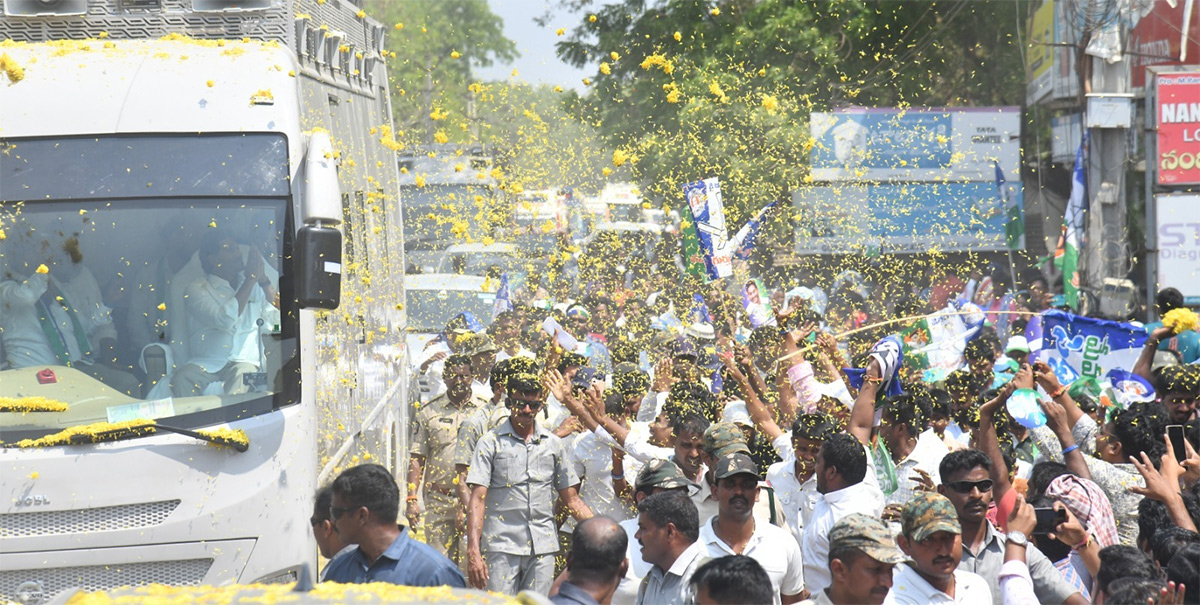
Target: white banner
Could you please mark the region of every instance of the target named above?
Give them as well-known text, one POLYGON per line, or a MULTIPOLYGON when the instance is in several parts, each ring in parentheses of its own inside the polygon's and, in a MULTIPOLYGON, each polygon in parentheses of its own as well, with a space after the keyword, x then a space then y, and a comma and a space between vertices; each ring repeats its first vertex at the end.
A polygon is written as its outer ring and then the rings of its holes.
POLYGON ((1200 195, 1192 194, 1156 195, 1157 219, 1158 268, 1157 272, 1158 288, 1174 287, 1184 294, 1186 304, 1193 305, 1200 304, 1200 195))

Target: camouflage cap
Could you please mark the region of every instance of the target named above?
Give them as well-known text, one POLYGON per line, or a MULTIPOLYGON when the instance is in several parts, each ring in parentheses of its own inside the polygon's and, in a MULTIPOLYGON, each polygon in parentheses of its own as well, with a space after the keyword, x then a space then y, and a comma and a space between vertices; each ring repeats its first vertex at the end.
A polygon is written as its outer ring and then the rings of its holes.
POLYGON ((905 503, 901 511, 901 519, 902 533, 911 540, 922 541, 937 532, 944 531, 956 534, 961 534, 961 527, 955 507, 945 496, 931 492, 916 492, 909 501, 905 503))
POLYGON ((480 333, 471 337, 467 344, 465 352, 471 355, 497 351, 498 349, 493 340, 489 335, 480 333))
POLYGON ((829 533, 829 552, 833 553, 848 548, 857 549, 878 562, 889 564, 903 563, 907 558, 899 548, 891 532, 885 523, 879 519, 856 513, 846 516, 833 525, 829 533))
POLYGON ((729 454, 737 452, 749 454, 749 449, 744 434, 738 426, 730 422, 719 422, 710 425, 704 432, 702 438, 702 447, 705 452, 717 458, 721 458, 729 454))
POLYGON ((655 459, 644 465, 638 474, 634 486, 634 490, 645 490, 653 488, 673 489, 680 488, 690 488, 691 484, 682 471, 673 461, 662 459, 655 459))
POLYGON ((718 461, 714 473, 714 479, 719 480, 739 474, 749 474, 761 480, 757 466, 751 458, 748 453, 736 452, 721 457, 718 461))

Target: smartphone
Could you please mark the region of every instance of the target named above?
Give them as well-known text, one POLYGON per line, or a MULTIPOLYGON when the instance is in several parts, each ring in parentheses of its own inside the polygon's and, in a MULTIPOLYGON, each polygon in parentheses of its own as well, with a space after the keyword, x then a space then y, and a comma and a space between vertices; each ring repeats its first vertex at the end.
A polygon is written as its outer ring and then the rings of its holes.
POLYGON ((1034 535, 1045 535, 1051 533, 1060 524, 1066 522, 1066 515, 1065 510, 1061 509, 1047 508, 1035 508, 1036 524, 1034 530, 1034 535))
POLYGON ((1185 444, 1185 427, 1182 425, 1168 425, 1166 428, 1168 438, 1174 451, 1175 459, 1181 463, 1185 460, 1187 455, 1185 444))

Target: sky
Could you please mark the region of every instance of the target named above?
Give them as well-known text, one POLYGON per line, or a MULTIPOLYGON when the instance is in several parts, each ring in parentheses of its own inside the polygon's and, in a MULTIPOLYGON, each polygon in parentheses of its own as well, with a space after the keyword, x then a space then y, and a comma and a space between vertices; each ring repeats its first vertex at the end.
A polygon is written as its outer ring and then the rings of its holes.
POLYGON ((589 72, 575 68, 560 61, 555 54, 554 45, 559 39, 554 32, 559 28, 566 28, 569 32, 580 23, 582 17, 578 14, 573 14, 560 7, 557 0, 488 0, 493 12, 503 20, 504 35, 516 43, 519 57, 511 63, 498 63, 486 68, 477 68, 477 76, 486 80, 505 80, 510 78, 513 69, 518 69, 518 78, 532 84, 557 84, 566 88, 583 89, 582 79, 596 69, 591 65, 589 72), (532 19, 548 13, 553 13, 546 27, 539 26, 532 19))

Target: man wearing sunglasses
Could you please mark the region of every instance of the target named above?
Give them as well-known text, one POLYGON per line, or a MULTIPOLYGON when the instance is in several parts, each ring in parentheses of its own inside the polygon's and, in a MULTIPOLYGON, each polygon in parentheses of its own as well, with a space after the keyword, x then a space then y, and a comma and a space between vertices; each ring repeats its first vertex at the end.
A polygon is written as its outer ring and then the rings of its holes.
POLYGON ((399 488, 390 471, 378 464, 364 464, 344 470, 332 483, 332 497, 329 514, 333 527, 344 543, 358 546, 341 551, 326 567, 324 581, 343 583, 359 583, 382 582, 408 586, 441 586, 466 587, 463 575, 455 564, 431 546, 411 538, 408 529, 397 524, 399 513, 399 488))
POLYGON ((554 513, 555 499, 561 498, 569 512, 579 521, 592 517, 592 512, 579 496, 577 489, 580 482, 562 440, 538 424, 537 415, 543 406, 546 394, 537 375, 517 374, 508 378, 506 404, 510 411, 509 418, 479 440, 467 476, 471 492, 468 510, 468 576, 473 587, 514 595, 525 589, 547 595, 554 579, 554 555, 559 549, 554 513))
POLYGON ((993 482, 990 476, 992 460, 980 450, 960 450, 948 454, 940 463, 939 472, 943 482, 937 489, 954 505, 961 528, 962 544, 959 570, 971 572, 984 578, 991 587, 993 602, 1003 603, 999 585, 1000 569, 1004 562, 1006 544, 1010 540, 1025 546, 1026 558, 1036 595, 1041 603, 1061 603, 1084 604, 1089 602, 1070 585, 1049 559, 1029 541, 1030 537, 1015 531, 1003 536, 988 520, 986 516, 993 499, 993 482))

